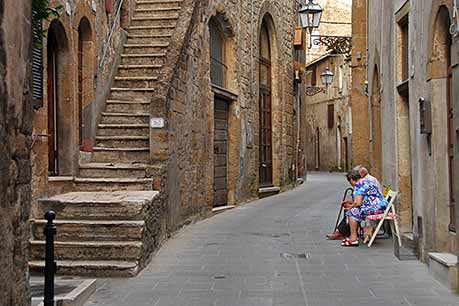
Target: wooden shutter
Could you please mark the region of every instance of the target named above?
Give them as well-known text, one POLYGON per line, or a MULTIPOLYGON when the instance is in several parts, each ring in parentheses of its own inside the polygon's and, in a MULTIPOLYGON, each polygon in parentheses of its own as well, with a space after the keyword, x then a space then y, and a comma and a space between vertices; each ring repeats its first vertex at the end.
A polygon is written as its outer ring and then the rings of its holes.
POLYGON ((294 45, 296 49, 302 49, 303 43, 303 32, 301 28, 296 28, 295 31, 294 41, 294 45))
POLYGON ((331 129, 334 127, 334 104, 329 104, 328 107, 328 128, 331 129))
MULTIPOLYGON (((41 22, 40 24, 32 24, 32 39, 33 43, 32 58, 32 85, 31 83, 32 91, 32 96, 35 101, 34 102, 36 108, 41 107, 43 102, 43 69, 42 50, 43 40, 42 33, 43 31, 41 22)), ((32 14, 36 14, 35 10, 32 14)))

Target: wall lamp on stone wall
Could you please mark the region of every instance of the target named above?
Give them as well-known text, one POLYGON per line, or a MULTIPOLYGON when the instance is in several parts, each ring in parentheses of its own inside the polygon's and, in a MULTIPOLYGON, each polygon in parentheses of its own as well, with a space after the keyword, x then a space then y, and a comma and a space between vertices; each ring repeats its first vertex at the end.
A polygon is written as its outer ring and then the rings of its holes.
MULTIPOLYGON (((301 6, 298 12, 300 17, 301 27, 307 29, 310 34, 319 27, 323 11, 323 8, 318 4, 314 4, 313 0, 309 0, 307 4, 301 6)), ((310 40, 309 44, 309 48, 313 47, 310 40)))
POLYGON ((321 81, 324 86, 325 84, 325 87, 307 86, 305 92, 307 96, 313 96, 317 94, 322 92, 326 92, 327 88, 333 83, 334 77, 334 73, 328 68, 330 67, 326 67, 326 68, 320 75, 321 81))

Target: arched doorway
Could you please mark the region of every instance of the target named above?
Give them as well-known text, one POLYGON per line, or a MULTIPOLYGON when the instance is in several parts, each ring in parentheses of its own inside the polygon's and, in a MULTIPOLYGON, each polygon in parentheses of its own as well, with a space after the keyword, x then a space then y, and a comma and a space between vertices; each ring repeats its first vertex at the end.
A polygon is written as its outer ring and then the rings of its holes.
POLYGON ((372 115, 372 156, 373 158, 371 170, 372 174, 380 180, 382 179, 382 149, 381 110, 381 102, 380 85, 379 72, 377 67, 375 67, 372 85, 371 105, 372 115))
POLYGON ((83 17, 80 22, 78 28, 78 86, 77 98, 78 102, 78 142, 80 150, 87 151, 91 149, 84 145, 84 128, 84 108, 89 104, 92 97, 92 73, 93 69, 91 64, 93 55, 92 48, 92 33, 90 24, 87 18, 83 17))
POLYGON ((272 90, 271 45, 268 26, 266 20, 264 19, 261 27, 259 43, 259 163, 259 183, 260 187, 273 186, 273 163, 272 156, 273 152, 272 145, 272 90))
MULTIPOLYGON (((439 176, 435 179, 445 182, 443 190, 440 186, 436 192, 436 215, 437 229, 445 230, 456 231, 454 188, 455 173, 453 165, 453 159, 454 151, 453 147, 455 134, 453 128, 453 114, 452 91, 453 86, 452 79, 451 54, 451 37, 449 33, 450 21, 450 15, 447 6, 441 6, 437 14, 435 21, 431 54, 430 65, 432 92, 432 113, 434 125, 432 133, 432 151, 435 163, 435 167, 439 176), (449 224, 445 224, 443 220, 449 220, 449 224)), ((441 239, 438 239, 440 243, 437 246, 440 250, 442 247, 441 239)))
POLYGON ((47 35, 47 63, 46 74, 47 90, 48 134, 48 176, 67 175, 71 173, 71 139, 70 134, 72 109, 65 104, 67 101, 63 93, 68 91, 66 79, 69 73, 66 71, 67 61, 67 40, 63 26, 59 21, 55 20, 51 22, 47 35))

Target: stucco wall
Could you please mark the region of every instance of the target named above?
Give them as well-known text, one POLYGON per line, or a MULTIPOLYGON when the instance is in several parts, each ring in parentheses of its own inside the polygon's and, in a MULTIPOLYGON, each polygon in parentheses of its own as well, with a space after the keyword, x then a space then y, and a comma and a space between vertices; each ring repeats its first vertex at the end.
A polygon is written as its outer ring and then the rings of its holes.
MULTIPOLYGON (((400 120, 397 115, 398 92, 396 88, 400 81, 397 59, 399 55, 396 43, 398 27, 397 23, 398 13, 405 3, 404 1, 370 1, 369 18, 368 53, 368 70, 371 93, 373 75, 376 65, 380 72, 382 105, 381 110, 382 134, 383 149, 382 153, 383 167, 383 183, 397 189, 403 189, 403 182, 399 179, 407 169, 400 169, 399 147, 408 145, 410 152, 410 164, 412 191, 412 204, 400 203, 401 206, 413 211, 413 227, 405 226, 405 232, 413 232, 423 260, 427 260, 427 252, 432 251, 457 253, 457 237, 448 230, 449 218, 449 203, 446 136, 446 94, 445 81, 440 77, 436 77, 434 70, 441 66, 432 61, 432 53, 434 33, 447 33, 447 30, 439 30, 435 25, 438 8, 442 5, 450 6, 452 1, 410 1, 409 6, 409 34, 410 38, 409 91, 409 143, 402 143, 397 127, 400 120), (418 100, 421 96, 432 102, 433 114, 433 128, 430 147, 428 136, 420 133, 418 100)), ((457 61, 457 39, 453 39, 452 46, 453 84, 458 84, 457 61)), ((452 98, 455 107, 454 112, 455 128, 457 128, 458 100, 458 91, 454 88, 452 98)), ((457 142, 456 138, 455 149, 455 169, 457 169, 457 142)), ((401 220, 404 224, 409 224, 412 220, 401 220)), ((456 175, 456 191, 458 184, 456 175)))

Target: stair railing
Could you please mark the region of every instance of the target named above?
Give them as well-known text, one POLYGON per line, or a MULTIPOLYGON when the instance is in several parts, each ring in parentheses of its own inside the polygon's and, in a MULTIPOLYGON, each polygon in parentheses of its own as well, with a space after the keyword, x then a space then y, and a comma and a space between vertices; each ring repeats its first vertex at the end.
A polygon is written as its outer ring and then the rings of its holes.
POLYGON ((117 23, 120 19, 119 17, 120 15, 121 9, 123 2, 123 0, 120 0, 118 5, 116 13, 107 39, 104 46, 102 55, 98 65, 99 69, 103 65, 106 55, 106 53, 110 45, 113 34, 117 23))

